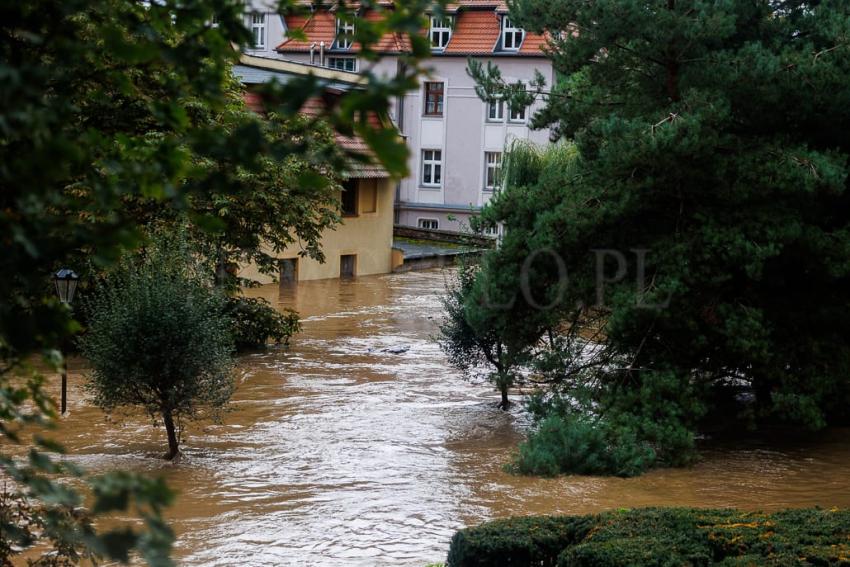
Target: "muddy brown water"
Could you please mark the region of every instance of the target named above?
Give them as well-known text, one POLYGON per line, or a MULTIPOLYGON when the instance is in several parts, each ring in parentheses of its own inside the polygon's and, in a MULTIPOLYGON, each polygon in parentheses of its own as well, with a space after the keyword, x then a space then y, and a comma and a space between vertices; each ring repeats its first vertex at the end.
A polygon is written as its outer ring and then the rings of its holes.
POLYGON ((510 515, 594 512, 623 507, 678 505, 772 510, 799 506, 850 507, 850 431, 830 431, 814 443, 776 447, 753 443, 707 447, 699 464, 689 469, 655 471, 635 479, 580 477, 541 479, 511 476, 501 469, 526 426, 521 408, 505 414, 494 407, 499 398, 488 384, 466 381, 450 368, 433 341, 446 277, 442 271, 428 271, 351 280, 302 283, 288 291, 271 285, 248 292, 302 313, 304 329, 289 349, 277 348, 240 358, 238 388, 223 424, 192 424, 187 431, 180 462, 168 465, 156 458, 165 451, 165 433, 139 414, 109 417, 86 402, 80 389, 80 362, 72 366, 70 412, 56 434, 78 463, 95 472, 121 468, 163 475, 180 496, 168 515, 178 535, 175 553, 180 565, 419 566, 444 559, 451 534, 461 526, 510 515))

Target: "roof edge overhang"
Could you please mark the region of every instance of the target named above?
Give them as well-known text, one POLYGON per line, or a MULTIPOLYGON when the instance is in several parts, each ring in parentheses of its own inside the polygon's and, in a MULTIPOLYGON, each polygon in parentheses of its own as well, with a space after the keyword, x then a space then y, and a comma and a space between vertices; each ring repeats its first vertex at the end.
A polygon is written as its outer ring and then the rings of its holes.
POLYGON ((338 83, 345 83, 353 85, 360 85, 368 83, 368 79, 361 74, 337 70, 310 64, 285 60, 261 57, 240 53, 239 63, 246 66, 287 74, 298 75, 313 75, 320 79, 338 83))

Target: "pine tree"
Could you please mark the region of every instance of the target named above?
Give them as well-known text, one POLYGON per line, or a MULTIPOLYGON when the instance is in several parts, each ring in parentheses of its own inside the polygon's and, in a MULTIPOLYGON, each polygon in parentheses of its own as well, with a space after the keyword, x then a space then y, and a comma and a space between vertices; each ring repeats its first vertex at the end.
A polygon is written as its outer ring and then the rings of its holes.
MULTIPOLYGON (((568 167, 541 167, 535 175, 507 186, 484 215, 484 222, 503 222, 507 230, 502 249, 489 259, 491 281, 502 282, 502 293, 517 292, 522 264, 534 250, 551 250, 561 258, 570 282, 555 308, 541 312, 518 300, 507 316, 522 322, 523 342, 532 344, 558 324, 604 313, 604 344, 619 363, 600 371, 607 389, 639 388, 650 372, 675 373, 683 386, 749 385, 756 394, 758 418, 782 418, 814 429, 850 418, 850 224, 848 189, 850 154, 850 2, 746 1, 514 0, 511 17, 527 29, 550 34, 550 54, 558 79, 551 87, 539 80, 533 93, 522 92, 502 79, 497 69, 470 65, 483 98, 500 95, 526 103, 533 96, 545 98, 545 108, 534 116, 534 127, 552 127, 557 135, 574 141, 575 161, 568 167)), ((531 291, 542 295, 558 287, 558 262, 534 261, 531 291)), ((681 411, 684 421, 697 417, 681 411)))

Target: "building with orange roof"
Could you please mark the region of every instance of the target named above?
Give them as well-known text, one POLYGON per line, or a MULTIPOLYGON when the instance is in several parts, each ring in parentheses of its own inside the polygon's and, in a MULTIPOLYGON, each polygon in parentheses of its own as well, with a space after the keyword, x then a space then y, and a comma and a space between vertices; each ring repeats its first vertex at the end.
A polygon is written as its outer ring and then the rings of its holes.
MULTIPOLYGON (((406 139, 410 150, 409 177, 398 182, 395 201, 395 223, 423 228, 461 230, 499 188, 502 158, 506 147, 516 138, 542 144, 549 144, 549 132, 532 130, 528 124, 539 103, 527 109, 512 109, 498 101, 486 103, 479 99, 467 71, 468 59, 497 64, 506 81, 530 83, 538 70, 551 85, 554 73, 545 52, 547 38, 513 26, 505 0, 456 0, 448 4, 442 16, 429 15, 427 33, 432 45, 431 73, 417 89, 393 102, 390 116, 406 139)), ((246 17, 255 37, 264 39, 246 53, 358 74, 367 67, 376 74, 390 75, 397 72, 403 56, 410 48, 404 38, 391 33, 381 38, 373 48, 382 56, 377 62, 362 59, 359 46, 353 38, 356 24, 338 19, 333 5, 314 6, 303 2, 308 9, 297 15, 281 16, 262 7, 267 0, 249 0, 250 10, 246 17)), ((376 9, 357 11, 357 18, 369 19, 382 17, 381 11, 392 10, 392 2, 382 2, 376 9)))
MULTIPOLYGON (((392 269, 395 183, 381 166, 370 160, 368 162, 352 161, 348 170, 343 173, 344 182, 340 197, 341 223, 321 236, 321 247, 326 261, 322 263, 302 255, 302 250, 296 243, 279 252, 268 251, 280 260, 279 282, 290 282, 389 273, 392 269)), ((312 73, 322 84, 324 92, 321 98, 308 99, 300 110, 304 115, 319 115, 323 105, 346 90, 356 88, 363 79, 360 75, 285 60, 266 58, 242 54, 234 70, 246 86, 245 100, 249 108, 260 113, 266 112, 262 97, 253 87, 271 80, 284 83, 294 77, 312 73)), ((370 152, 367 145, 358 136, 348 137, 336 133, 336 143, 349 154, 360 154, 368 158, 370 152)), ((272 278, 259 272, 255 265, 240 265, 240 276, 262 283, 270 283, 272 278)), ((395 127, 375 116, 370 118, 375 126, 395 127)))

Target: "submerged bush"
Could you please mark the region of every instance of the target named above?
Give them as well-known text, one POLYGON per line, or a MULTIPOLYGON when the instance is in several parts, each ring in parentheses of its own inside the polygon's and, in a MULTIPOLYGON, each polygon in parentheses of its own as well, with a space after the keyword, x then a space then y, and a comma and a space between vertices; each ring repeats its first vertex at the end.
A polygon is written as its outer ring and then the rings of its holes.
POLYGON ((850 511, 809 509, 784 511, 771 514, 742 512, 733 510, 713 510, 678 508, 649 508, 582 516, 530 517, 499 520, 458 531, 452 539, 446 567, 500 567, 507 564, 516 567, 593 567, 749 565, 847 565, 850 560, 850 511))
POLYGON ((656 462, 656 453, 648 443, 637 439, 635 432, 628 428, 614 428, 605 421, 594 422, 585 417, 552 415, 542 420, 538 427, 520 447, 512 465, 511 469, 522 474, 554 476, 564 473, 601 475, 634 476, 651 467, 656 462))
POLYGON ((226 300, 224 312, 231 322, 231 330, 237 350, 243 351, 262 347, 271 341, 281 344, 288 344, 290 337, 301 329, 298 313, 288 308, 281 313, 265 300, 260 298, 231 297, 226 300))
POLYGON ((643 372, 640 382, 608 389, 572 388, 567 394, 531 398, 529 409, 537 425, 521 445, 509 468, 514 472, 533 475, 554 476, 561 474, 612 475, 626 477, 638 475, 653 467, 686 465, 696 457, 693 417, 704 414, 704 408, 686 380, 671 372, 643 372))

